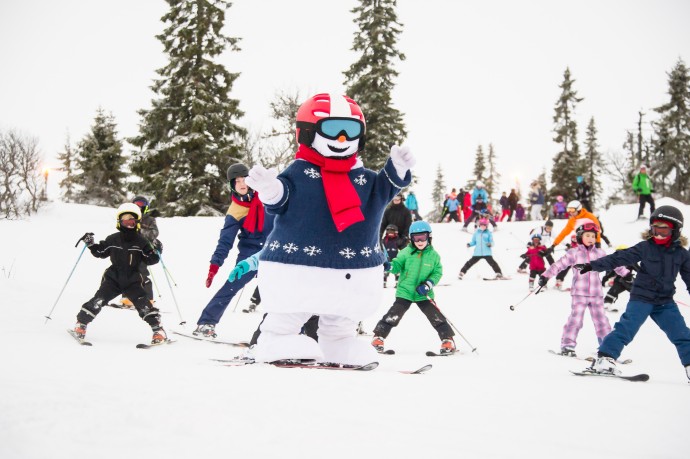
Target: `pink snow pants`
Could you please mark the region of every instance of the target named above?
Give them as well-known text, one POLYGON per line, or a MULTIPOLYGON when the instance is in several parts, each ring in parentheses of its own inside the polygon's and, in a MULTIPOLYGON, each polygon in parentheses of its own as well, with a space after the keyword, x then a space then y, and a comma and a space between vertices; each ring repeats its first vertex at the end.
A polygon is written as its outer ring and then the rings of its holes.
POLYGON ((599 297, 580 296, 572 295, 572 310, 567 322, 564 327, 561 342, 561 348, 565 347, 573 349, 576 347, 578 334, 583 325, 584 312, 588 307, 592 318, 599 345, 605 336, 611 332, 611 326, 608 319, 605 314, 603 298, 599 297))

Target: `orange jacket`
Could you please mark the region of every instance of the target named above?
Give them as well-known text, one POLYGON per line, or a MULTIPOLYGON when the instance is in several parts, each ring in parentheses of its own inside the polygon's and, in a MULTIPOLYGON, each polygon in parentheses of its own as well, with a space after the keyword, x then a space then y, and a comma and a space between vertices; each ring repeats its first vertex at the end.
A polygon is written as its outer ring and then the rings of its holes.
MULTIPOLYGON (((567 224, 564 228, 553 241, 553 246, 557 246, 560 242, 585 221, 582 220, 590 220, 595 223, 600 228, 602 228, 597 218, 593 214, 589 212, 583 207, 577 215, 573 217, 569 217, 567 224)), ((601 234, 602 233, 598 232, 596 238, 596 242, 600 243, 601 239, 601 234)))

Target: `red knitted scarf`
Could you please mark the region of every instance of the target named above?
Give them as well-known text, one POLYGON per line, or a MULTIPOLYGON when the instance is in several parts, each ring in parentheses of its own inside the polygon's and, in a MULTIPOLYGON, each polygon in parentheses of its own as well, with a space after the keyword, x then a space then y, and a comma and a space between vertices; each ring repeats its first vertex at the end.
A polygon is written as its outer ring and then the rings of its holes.
POLYGON ((237 204, 243 207, 249 208, 249 212, 245 218, 243 226, 246 230, 252 233, 257 231, 262 233, 264 224, 264 207, 258 196, 258 192, 255 191, 253 197, 248 201, 242 201, 236 197, 234 193, 232 195, 232 201, 237 204))
POLYGON ((356 162, 356 155, 341 159, 334 159, 323 156, 311 148, 301 144, 296 154, 296 158, 305 160, 319 167, 321 174, 326 198, 332 218, 338 231, 341 232, 351 225, 364 220, 364 216, 360 208, 361 201, 349 178, 348 173, 356 162))

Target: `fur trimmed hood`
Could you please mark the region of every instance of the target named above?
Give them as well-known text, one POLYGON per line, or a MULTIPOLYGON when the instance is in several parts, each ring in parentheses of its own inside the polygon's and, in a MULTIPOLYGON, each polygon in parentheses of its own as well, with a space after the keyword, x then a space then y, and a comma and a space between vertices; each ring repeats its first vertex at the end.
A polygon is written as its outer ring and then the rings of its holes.
MULTIPOLYGON (((681 234, 678 240, 681 247, 688 247, 688 238, 681 234)), ((646 230, 641 233, 642 240, 649 240, 653 237, 651 234, 650 230, 646 230)))

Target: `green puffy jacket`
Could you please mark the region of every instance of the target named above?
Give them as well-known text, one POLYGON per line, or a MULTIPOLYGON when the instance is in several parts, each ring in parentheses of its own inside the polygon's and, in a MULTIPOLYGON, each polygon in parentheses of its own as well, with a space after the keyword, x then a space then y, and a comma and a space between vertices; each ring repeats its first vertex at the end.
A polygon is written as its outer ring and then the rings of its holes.
MULTIPOLYGON (((421 251, 410 244, 399 252, 396 258, 391 261, 391 272, 400 275, 396 292, 396 296, 414 302, 426 300, 425 296, 419 295, 416 291, 417 286, 430 279, 436 286, 442 276, 442 268, 440 256, 430 244, 421 251)), ((435 297, 433 289, 429 294, 430 299, 435 297)))
POLYGON ((633 191, 638 194, 647 195, 651 194, 653 190, 653 186, 649 177, 646 173, 638 173, 634 178, 632 184, 633 191))

